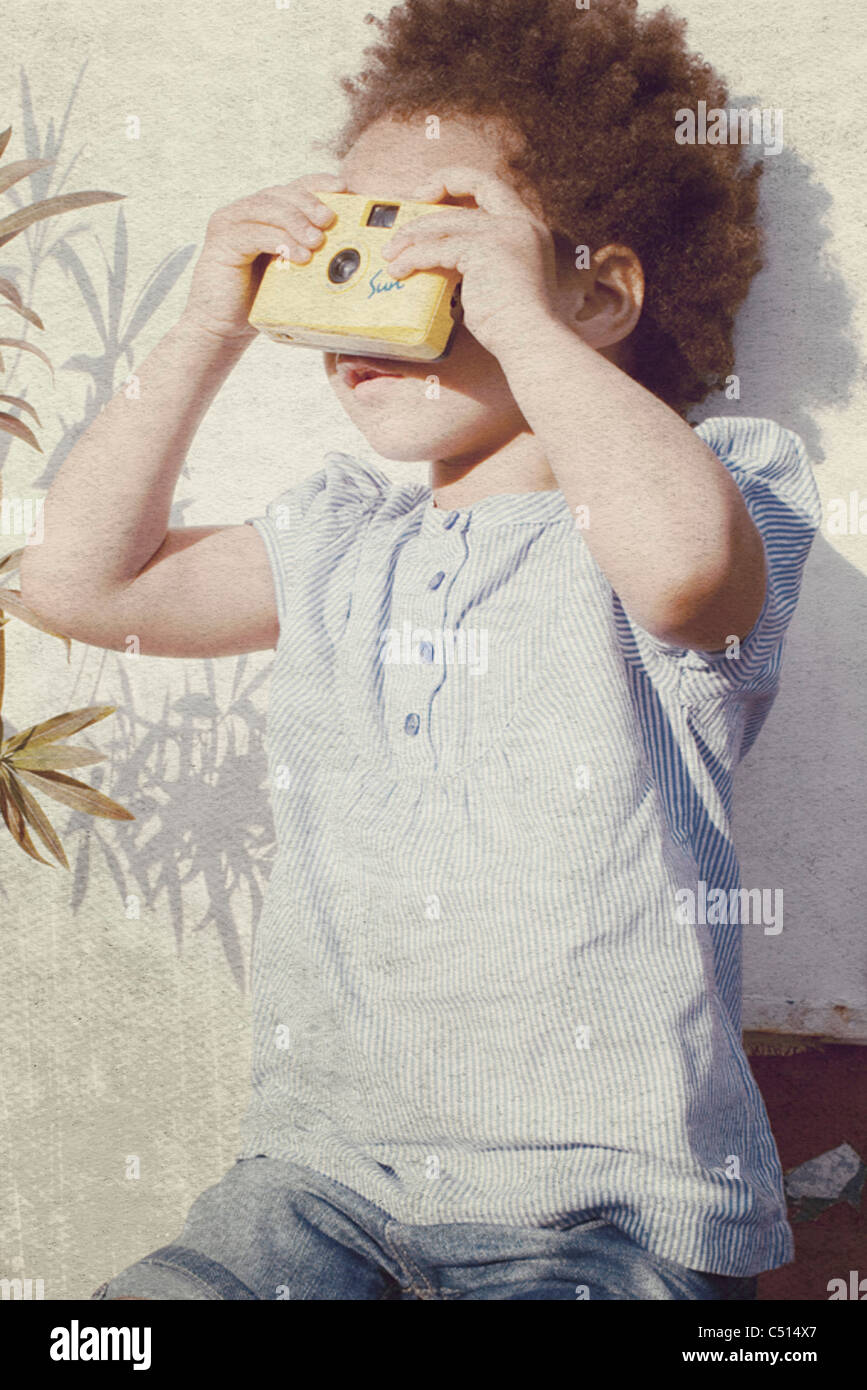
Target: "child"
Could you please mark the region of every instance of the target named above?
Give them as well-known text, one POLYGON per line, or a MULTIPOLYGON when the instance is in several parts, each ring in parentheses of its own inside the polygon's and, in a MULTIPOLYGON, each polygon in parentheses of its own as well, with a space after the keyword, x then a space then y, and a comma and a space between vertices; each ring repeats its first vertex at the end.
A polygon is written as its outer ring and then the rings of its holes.
POLYGON ((276 647, 269 705, 269 762, 278 853, 254 947, 254 1083, 236 1165, 194 1203, 179 1238, 111 1279, 93 1297, 171 1299, 754 1299, 757 1274, 794 1258, 777 1151, 741 1042, 741 924, 738 911, 694 912, 696 901, 744 906, 730 831, 731 772, 755 739, 777 692, 782 644, 820 513, 802 441, 767 419, 714 418, 693 429, 684 413, 732 374, 732 320, 760 264, 756 178, 739 146, 677 142, 677 111, 727 105, 723 83, 684 47, 683 24, 665 12, 639 18, 634 0, 499 0, 409 0, 392 12, 351 97, 338 175, 318 174, 244 198, 212 216, 183 317, 140 368, 140 400, 116 396, 68 457, 45 502, 45 543, 24 553, 24 599, 73 638, 119 650, 134 632, 145 654, 194 658, 276 647), (434 364, 326 353, 325 368, 339 401, 381 457, 432 460, 430 488, 392 482, 377 468, 339 453, 244 525, 167 529, 173 489, 197 426, 222 382, 255 336, 246 321, 266 255, 308 261, 332 215, 314 193, 330 189, 443 204, 393 237, 387 252, 394 281, 436 266, 461 272, 464 319, 449 356, 434 364))

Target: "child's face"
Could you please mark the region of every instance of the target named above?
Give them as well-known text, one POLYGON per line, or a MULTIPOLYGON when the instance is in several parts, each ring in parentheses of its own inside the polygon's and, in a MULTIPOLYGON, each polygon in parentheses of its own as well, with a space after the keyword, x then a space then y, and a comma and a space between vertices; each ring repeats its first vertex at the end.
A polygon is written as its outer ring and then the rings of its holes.
MULTIPOLYGON (((352 388, 338 371, 339 354, 325 353, 326 373, 342 406, 376 451, 385 458, 400 460, 433 460, 469 464, 490 456, 528 427, 512 395, 499 362, 461 324, 446 358, 430 363, 399 359, 379 360, 382 370, 398 372, 400 376, 352 388), (425 383, 430 375, 438 377, 439 393, 435 398, 425 383)), ((427 139, 422 116, 409 122, 387 119, 376 122, 364 132, 340 165, 350 193, 407 201, 432 172, 447 165, 470 165, 503 178, 507 133, 481 121, 451 118, 442 121, 439 140, 427 139)), ((476 207, 472 198, 443 199, 444 203, 476 207)))

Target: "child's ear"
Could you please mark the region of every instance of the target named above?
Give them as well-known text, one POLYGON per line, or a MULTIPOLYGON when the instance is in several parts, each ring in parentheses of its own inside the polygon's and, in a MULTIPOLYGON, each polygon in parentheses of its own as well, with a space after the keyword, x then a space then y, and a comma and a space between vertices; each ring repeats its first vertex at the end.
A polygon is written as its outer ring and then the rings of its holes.
POLYGON ((645 280, 640 260, 631 248, 618 244, 609 244, 592 254, 588 268, 579 270, 571 268, 565 281, 561 278, 565 318, 588 344, 598 350, 614 347, 629 337, 638 323, 644 302, 645 280))

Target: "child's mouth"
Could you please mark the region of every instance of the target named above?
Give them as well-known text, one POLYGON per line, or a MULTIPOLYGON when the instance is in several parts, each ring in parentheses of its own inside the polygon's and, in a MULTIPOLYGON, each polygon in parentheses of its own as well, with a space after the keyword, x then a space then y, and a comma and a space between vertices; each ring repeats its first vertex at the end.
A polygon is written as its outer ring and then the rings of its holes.
POLYGON ((343 382, 353 391, 369 383, 390 379, 403 379, 404 373, 383 366, 378 362, 369 359, 344 357, 339 355, 337 361, 337 370, 343 382))

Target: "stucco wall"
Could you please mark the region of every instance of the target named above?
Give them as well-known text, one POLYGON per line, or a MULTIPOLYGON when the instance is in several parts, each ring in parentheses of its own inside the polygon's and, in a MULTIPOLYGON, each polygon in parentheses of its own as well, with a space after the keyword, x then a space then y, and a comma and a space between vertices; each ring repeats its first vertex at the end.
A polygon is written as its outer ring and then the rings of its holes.
MULTIPOLYGON (((269 654, 217 662, 132 659, 74 644, 69 662, 59 641, 11 623, 4 711, 10 730, 84 704, 115 703, 119 711, 87 734, 111 759, 86 777, 136 813, 135 824, 96 822, 56 808, 72 871, 39 866, 19 852, 0 826, 0 913, 3 929, 0 1179, 0 1275, 44 1278, 46 1297, 74 1297, 175 1234, 191 1199, 231 1165, 249 1061, 247 973, 251 927, 266 874, 270 830, 262 739, 269 654)), ((88 60, 69 120, 62 162, 82 151, 66 187, 119 190, 127 200, 65 219, 103 305, 106 294, 100 241, 111 260, 120 206, 128 235, 126 309, 164 256, 199 242, 211 211, 234 198, 323 165, 309 145, 337 116, 335 75, 350 69, 370 33, 359 0, 293 0, 283 9, 270 0, 98 0, 6 0, 0 126, 14 125, 9 158, 26 156, 19 72, 25 71, 40 133, 60 120, 81 64, 88 60)), ((851 0, 792 7, 781 0, 682 0, 693 42, 728 76, 737 102, 783 109, 786 148, 768 162, 764 193, 773 254, 740 320, 741 402, 710 401, 702 412, 768 415, 801 432, 812 452, 824 504, 865 486, 863 137, 852 112, 867 48, 862 6, 851 0)), ((737 838, 746 883, 783 888, 786 920, 781 935, 745 934, 745 1026, 867 1041, 864 953, 864 750, 867 536, 827 533, 817 539, 791 635, 782 691, 765 731, 738 774, 737 838)), ((383 464, 341 413, 325 382, 318 356, 261 341, 241 361, 199 432, 178 489, 174 524, 240 521, 318 466, 327 448, 357 452, 402 478, 425 478, 425 465, 383 464)), ((104 376, 58 369, 55 388, 33 358, 18 378, 43 416, 43 458, 16 441, 5 456, 3 491, 27 499, 44 490, 63 453, 66 430, 84 417, 88 384, 110 390, 104 376)), ((41 266, 32 297, 47 326, 38 339, 58 368, 75 355, 100 356, 98 329, 73 278, 50 260, 41 266)), ((181 311, 190 264, 133 344, 139 362, 181 311)), ((0 275, 28 265, 21 238, 0 250, 0 275)), ((3 537, 2 553, 22 541, 3 537)))

